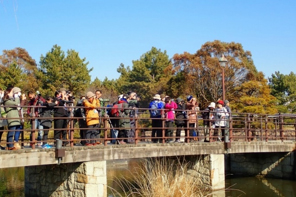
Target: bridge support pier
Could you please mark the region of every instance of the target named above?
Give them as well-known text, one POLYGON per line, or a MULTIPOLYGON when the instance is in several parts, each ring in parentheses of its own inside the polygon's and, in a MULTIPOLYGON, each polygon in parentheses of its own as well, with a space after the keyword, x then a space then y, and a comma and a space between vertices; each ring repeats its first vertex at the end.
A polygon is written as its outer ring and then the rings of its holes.
POLYGON ((35 166, 25 167, 25 195, 32 197, 46 196, 57 197, 69 196, 90 197, 107 197, 107 182, 106 165, 106 161, 96 161, 94 162, 72 163, 67 164, 55 165, 49 165, 35 166))
POLYGON ((193 175, 199 178, 200 178, 203 183, 203 185, 208 187, 213 190, 221 190, 222 188, 222 193, 224 193, 225 183, 225 169, 224 158, 224 154, 208 154, 210 155, 190 156, 189 155, 189 160, 190 160, 192 164, 191 168, 188 172, 193 175))

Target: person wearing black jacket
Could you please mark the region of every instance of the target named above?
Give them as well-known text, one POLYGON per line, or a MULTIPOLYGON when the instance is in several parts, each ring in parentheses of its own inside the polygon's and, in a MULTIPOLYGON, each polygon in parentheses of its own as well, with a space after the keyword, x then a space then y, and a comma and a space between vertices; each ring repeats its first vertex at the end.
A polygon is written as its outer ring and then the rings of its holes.
POLYGON ((63 145, 64 145, 68 144, 65 142, 67 139, 67 130, 66 132, 67 122, 68 112, 65 107, 68 102, 69 101, 63 100, 65 96, 66 95, 62 95, 61 91, 56 91, 55 94, 55 102, 57 106, 54 110, 54 139, 63 139, 64 140, 63 145), (62 135, 62 138, 61 137, 62 135))
POLYGON ((203 120, 204 134, 205 137, 204 142, 209 142, 209 138, 210 128, 215 128, 214 121, 215 123, 214 118, 214 114, 215 104, 216 103, 212 102, 210 104, 202 113, 203 120))
POLYGON ((52 126, 52 122, 53 120, 52 118, 54 106, 59 102, 57 100, 54 104, 52 97, 48 97, 45 103, 42 105, 46 107, 44 109, 43 107, 40 113, 40 117, 41 117, 40 123, 43 127, 44 134, 43 135, 43 148, 51 148, 47 143, 48 136, 49 130, 52 126))
POLYGON ((175 123, 177 127, 176 134, 176 138, 175 142, 180 142, 180 139, 182 127, 185 130, 187 123, 187 119, 186 114, 185 105, 184 101, 180 98, 178 98, 176 99, 177 103, 176 116, 175 123))

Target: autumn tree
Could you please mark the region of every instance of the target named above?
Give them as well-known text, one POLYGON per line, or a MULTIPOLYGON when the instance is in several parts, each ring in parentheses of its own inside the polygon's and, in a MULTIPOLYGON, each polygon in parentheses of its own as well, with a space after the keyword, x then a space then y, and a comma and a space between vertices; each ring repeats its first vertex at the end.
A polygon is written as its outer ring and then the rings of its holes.
POLYGON ((35 89, 38 87, 38 83, 35 74, 37 67, 34 59, 31 58, 31 57, 25 49, 20 48, 16 48, 12 50, 4 50, 2 55, 0 55, 0 84, 5 87, 1 87, 3 88, 6 87, 10 85, 12 86, 16 86, 20 87, 24 91, 30 90, 31 89, 35 89))
POLYGON ((181 95, 186 95, 191 94, 197 97, 204 108, 207 105, 211 102, 222 98, 222 69, 219 63, 219 59, 223 54, 228 60, 225 70, 225 80, 226 98, 229 100, 234 100, 234 88, 248 80, 247 75, 250 71, 256 73, 257 71, 253 63, 251 52, 244 50, 241 44, 232 42, 230 43, 221 42, 216 40, 216 41, 205 43, 194 55, 186 52, 183 54, 175 54, 173 58, 173 67, 175 74, 174 78, 171 80, 177 84, 177 80, 184 79, 182 86, 176 86, 178 93, 175 92, 174 96, 181 95))
POLYGON ((88 63, 85 58, 81 59, 76 51, 72 50, 68 50, 66 55, 59 45, 54 45, 51 51, 47 52, 45 56, 41 55, 39 68, 38 77, 42 82, 42 89, 43 93, 47 94, 51 94, 55 91, 61 88, 65 88, 71 91, 75 94, 79 93, 89 86, 91 79, 89 72, 93 70, 87 68, 88 63))
POLYGON ((276 103, 276 99, 275 97, 271 95, 271 90, 262 72, 259 72, 255 74, 251 74, 251 76, 248 76, 249 80, 244 82, 240 86, 233 88, 235 89, 235 93, 234 94, 236 97, 235 102, 232 103, 233 109, 240 111, 239 112, 251 113, 266 114, 273 114, 277 113, 276 103))

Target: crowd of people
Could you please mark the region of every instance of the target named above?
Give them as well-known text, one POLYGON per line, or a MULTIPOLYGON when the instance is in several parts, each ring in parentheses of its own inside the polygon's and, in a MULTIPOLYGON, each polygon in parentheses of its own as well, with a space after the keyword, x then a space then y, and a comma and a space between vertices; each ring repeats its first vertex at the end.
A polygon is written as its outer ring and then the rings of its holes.
MULTIPOLYGON (((23 130, 24 126, 24 115, 26 114, 29 118, 32 131, 37 131, 36 135, 37 139, 37 146, 44 148, 51 148, 52 146, 47 143, 49 131, 54 127, 54 139, 61 139, 63 142, 63 146, 67 146, 69 135, 68 130, 69 122, 69 117, 74 117, 80 129, 81 146, 95 146, 101 144, 100 137, 102 121, 102 117, 107 118, 110 125, 112 143, 121 144, 134 143, 135 132, 136 128, 136 119, 139 113, 139 104, 140 98, 135 92, 119 95, 117 101, 106 106, 102 98, 102 91, 98 90, 94 92, 89 91, 76 102, 74 97, 70 92, 63 89, 55 92, 54 97, 49 97, 43 98, 39 92, 30 91, 26 94, 22 94, 21 89, 17 87, 8 87, 5 91, 0 88, 0 102, 1 106, 0 127, 0 141, 2 136, 4 128, 8 128, 7 137, 7 150, 16 150, 21 148, 19 142, 20 134, 23 130), (27 108, 25 113, 23 108, 27 108)), ((166 143, 177 142, 181 142, 181 131, 185 129, 185 136, 188 142, 199 138, 198 119, 199 112, 203 119, 204 141, 209 142, 210 130, 214 131, 215 140, 223 140, 229 126, 229 119, 231 112, 228 101, 223 101, 211 102, 206 109, 200 110, 197 99, 189 94, 184 100, 181 98, 173 99, 168 96, 161 98, 160 94, 155 94, 149 104, 149 111, 152 124, 152 133, 151 138, 153 143, 157 143, 162 142, 164 136, 166 143), (222 138, 219 137, 218 132, 221 129, 222 138), (176 129, 176 136, 172 135, 176 129), (163 127, 166 129, 163 134, 163 127)), ((30 146, 33 146, 33 136, 31 131, 30 140, 30 146)))

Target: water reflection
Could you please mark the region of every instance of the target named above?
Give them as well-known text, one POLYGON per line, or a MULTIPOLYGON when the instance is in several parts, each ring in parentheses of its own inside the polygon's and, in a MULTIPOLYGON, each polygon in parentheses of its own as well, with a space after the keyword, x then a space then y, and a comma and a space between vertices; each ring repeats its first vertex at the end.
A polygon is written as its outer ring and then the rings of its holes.
POLYGON ((0 169, 0 196, 11 197, 23 197, 24 195, 24 168, 8 168, 6 169, 0 169))
POLYGON ((226 179, 225 187, 230 187, 230 189, 226 191, 226 195, 224 196, 232 196, 253 197, 257 196, 264 197, 275 197, 279 196, 290 197, 294 197, 296 194, 296 181, 289 180, 273 179, 261 179, 254 177, 238 178, 233 177, 226 179))

